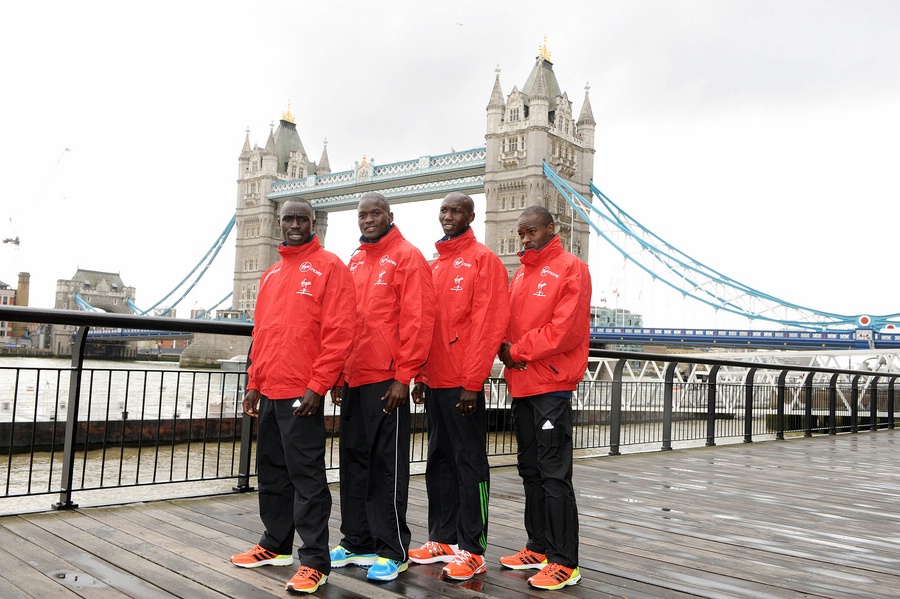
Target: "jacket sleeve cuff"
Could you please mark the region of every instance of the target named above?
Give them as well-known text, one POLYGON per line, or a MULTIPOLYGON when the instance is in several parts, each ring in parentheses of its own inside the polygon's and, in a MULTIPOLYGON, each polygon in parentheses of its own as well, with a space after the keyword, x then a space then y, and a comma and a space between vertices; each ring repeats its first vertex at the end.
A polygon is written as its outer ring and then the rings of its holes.
POLYGON ((477 392, 484 392, 484 380, 474 382, 469 380, 465 380, 462 385, 463 389, 470 391, 477 392))
POLYGON ((307 387, 314 392, 323 397, 328 390, 325 386, 320 383, 314 381, 310 381, 307 387))
POLYGON ((515 345, 510 345, 509 348, 510 357, 516 362, 521 362, 522 360, 521 356, 518 354, 517 349, 515 345))
POLYGON ((402 383, 407 385, 411 385, 413 380, 418 377, 419 373, 418 371, 413 372, 409 370, 398 370, 395 374, 394 379, 402 383))

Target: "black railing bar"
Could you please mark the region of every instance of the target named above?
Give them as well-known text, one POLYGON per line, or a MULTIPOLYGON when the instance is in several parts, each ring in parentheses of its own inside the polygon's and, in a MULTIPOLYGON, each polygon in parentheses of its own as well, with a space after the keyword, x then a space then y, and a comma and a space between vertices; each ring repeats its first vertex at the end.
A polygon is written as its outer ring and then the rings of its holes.
POLYGON ((253 323, 225 320, 209 320, 187 319, 123 314, 86 312, 69 310, 45 309, 0 305, 0 320, 24 323, 42 323, 64 325, 114 328, 118 327, 175 332, 189 332, 247 336, 252 334, 253 323))
POLYGON ((54 504, 54 508, 60 510, 74 509, 78 507, 72 500, 74 473, 75 449, 81 386, 83 371, 84 352, 86 345, 89 326, 83 325, 78 328, 72 348, 72 358, 71 362, 73 370, 70 375, 69 390, 69 401, 64 442, 63 467, 59 502, 54 504))
POLYGON ((763 364, 752 362, 703 357, 703 354, 660 354, 626 351, 606 350, 590 348, 590 357, 658 362, 685 364, 700 364, 712 366, 716 365, 761 370, 786 370, 798 372, 811 372, 823 374, 831 374, 836 373, 849 375, 889 377, 896 379, 900 378, 900 372, 890 372, 835 368, 815 366, 804 366, 789 364, 763 364))

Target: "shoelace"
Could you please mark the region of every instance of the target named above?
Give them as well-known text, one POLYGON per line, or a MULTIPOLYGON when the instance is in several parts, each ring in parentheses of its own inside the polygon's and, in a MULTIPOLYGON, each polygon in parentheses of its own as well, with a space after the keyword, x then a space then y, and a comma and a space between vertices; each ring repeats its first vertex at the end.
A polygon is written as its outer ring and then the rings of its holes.
POLYGON ((298 579, 311 578, 316 584, 321 579, 322 573, 310 567, 305 566, 300 568, 296 575, 298 579))
POLYGON ((431 555, 435 557, 442 555, 449 555, 443 548, 440 543, 432 541, 428 541, 425 546, 431 555))
POLYGON ((539 555, 527 549, 523 549, 515 556, 520 562, 531 564, 535 564, 544 560, 539 559, 539 555))
POLYGON ((559 581, 557 582, 563 582, 571 576, 571 572, 567 572, 565 568, 557 564, 553 564, 548 566, 546 570, 540 573, 559 581))
POLYGON ((478 566, 477 559, 474 558, 473 554, 465 550, 461 550, 453 559, 451 563, 459 565, 465 564, 471 560, 473 561, 470 565, 473 569, 478 566))
POLYGON ((277 554, 257 545, 252 552, 252 556, 256 559, 268 559, 272 558, 277 557, 277 554))

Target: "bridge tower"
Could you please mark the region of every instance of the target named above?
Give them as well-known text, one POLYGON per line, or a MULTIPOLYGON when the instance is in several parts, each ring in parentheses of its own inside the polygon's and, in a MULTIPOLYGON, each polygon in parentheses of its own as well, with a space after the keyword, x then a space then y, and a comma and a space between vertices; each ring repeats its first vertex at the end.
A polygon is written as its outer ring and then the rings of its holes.
POLYGON ((484 185, 486 200, 485 223, 485 244, 499 255, 511 276, 520 265, 516 253, 520 248, 515 225, 521 212, 527 206, 542 205, 553 214, 557 231, 565 248, 586 262, 588 258, 589 228, 545 177, 542 165, 544 161, 584 197, 590 197, 589 186, 593 173, 595 123, 589 99, 589 86, 585 88, 584 102, 577 122, 573 118, 572 103, 559 86, 545 42, 539 51, 535 64, 522 89, 514 87, 505 100, 501 91, 499 67, 487 108, 486 161, 484 185))
MULTIPOLYGON (((80 310, 75 297, 77 295, 92 306, 109 313, 130 314, 131 310, 128 306, 128 301, 134 301, 136 296, 135 288, 124 284, 119 274, 79 268, 70 280, 57 279, 56 290, 55 309, 68 310, 80 310)), ((72 336, 78 327, 66 325, 52 325, 50 330, 51 348, 57 355, 67 355, 71 353, 72 336)))
MULTIPOLYGON (((261 274, 278 259, 277 247, 282 239, 278 213, 280 204, 267 198, 274 182, 303 179, 311 175, 330 174, 326 145, 318 165, 309 159, 300 139, 295 120, 288 105, 277 126, 271 124, 268 138, 264 147, 254 145, 251 149, 248 129, 239 159, 236 213, 236 247, 232 309, 238 312, 252 320, 261 274)), ((327 213, 316 211, 316 231, 323 242, 327 225, 327 213)))

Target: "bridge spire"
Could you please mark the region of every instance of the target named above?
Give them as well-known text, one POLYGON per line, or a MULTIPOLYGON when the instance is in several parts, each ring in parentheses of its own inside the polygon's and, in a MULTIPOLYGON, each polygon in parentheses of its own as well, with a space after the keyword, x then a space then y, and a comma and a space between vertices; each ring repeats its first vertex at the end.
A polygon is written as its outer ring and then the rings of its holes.
POLYGON ((544 34, 543 45, 539 47, 539 58, 547 62, 551 62, 551 54, 547 48, 547 36, 544 34))
POLYGON ((288 123, 296 124, 295 119, 291 112, 290 107, 290 100, 288 100, 287 109, 282 115, 281 120, 288 123))
POLYGON ((323 150, 321 155, 320 160, 317 166, 317 175, 323 175, 330 174, 331 172, 330 164, 327 152, 327 146, 328 142, 326 137, 323 142, 323 150))

